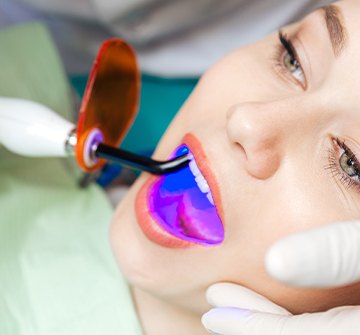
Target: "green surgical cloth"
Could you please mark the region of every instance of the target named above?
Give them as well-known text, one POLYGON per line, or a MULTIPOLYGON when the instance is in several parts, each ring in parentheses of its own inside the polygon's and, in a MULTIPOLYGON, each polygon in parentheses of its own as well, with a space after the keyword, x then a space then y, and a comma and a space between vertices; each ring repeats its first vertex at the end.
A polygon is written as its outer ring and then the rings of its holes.
MULTIPOLYGON (((0 335, 137 335, 142 333, 135 311, 128 286, 116 267, 108 242, 108 226, 111 219, 112 209, 103 191, 94 184, 85 190, 77 188, 74 164, 69 161, 58 159, 25 158, 13 155, 0 146, 0 335)), ((9 96, 27 98, 48 106, 60 114, 70 119, 72 107, 70 90, 62 67, 49 35, 41 24, 33 23, 0 31, 0 96, 9 96)))

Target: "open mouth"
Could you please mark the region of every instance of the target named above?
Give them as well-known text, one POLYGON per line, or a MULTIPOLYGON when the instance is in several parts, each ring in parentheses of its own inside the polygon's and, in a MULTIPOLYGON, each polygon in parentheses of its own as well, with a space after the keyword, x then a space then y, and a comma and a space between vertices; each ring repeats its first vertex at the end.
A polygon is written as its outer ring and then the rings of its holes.
POLYGON ((177 148, 173 156, 178 156, 187 153, 191 159, 189 166, 175 173, 160 177, 149 187, 147 197, 150 214, 159 226, 172 235, 181 240, 209 246, 220 244, 224 239, 224 228, 215 206, 212 192, 206 179, 200 170, 194 157, 187 146, 184 144, 177 148))

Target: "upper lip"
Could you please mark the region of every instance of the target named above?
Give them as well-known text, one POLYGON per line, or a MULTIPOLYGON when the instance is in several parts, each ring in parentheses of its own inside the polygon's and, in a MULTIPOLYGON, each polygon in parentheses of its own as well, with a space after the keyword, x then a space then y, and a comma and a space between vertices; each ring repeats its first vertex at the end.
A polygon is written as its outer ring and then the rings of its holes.
POLYGON ((206 180, 209 186, 211 193, 213 197, 215 206, 222 223, 223 223, 223 210, 221 198, 220 187, 218 182, 210 166, 208 158, 202 144, 198 138, 192 133, 188 133, 183 137, 183 142, 189 149, 193 156, 200 171, 206 180))

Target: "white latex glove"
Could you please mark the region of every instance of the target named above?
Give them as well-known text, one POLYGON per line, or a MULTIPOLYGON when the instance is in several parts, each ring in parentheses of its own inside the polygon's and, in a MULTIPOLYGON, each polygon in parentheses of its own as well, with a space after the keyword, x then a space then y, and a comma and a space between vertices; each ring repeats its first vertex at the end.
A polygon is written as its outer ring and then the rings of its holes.
POLYGON ((217 307, 203 315, 202 322, 205 327, 210 333, 222 335, 336 335, 360 335, 360 307, 343 307, 335 308, 329 311, 321 313, 305 314, 294 316, 281 307, 276 305, 270 301, 246 288, 234 284, 226 283, 219 283, 211 286, 207 292, 207 298, 209 303, 217 307))
MULTIPOLYGON (((307 314, 292 316, 287 311, 249 290, 233 284, 219 284, 212 285, 208 290, 207 295, 209 303, 217 307, 204 315, 202 321, 206 328, 217 334, 230 335, 267 335, 289 335, 306 334, 343 335, 360 334, 360 307, 341 307, 322 313, 307 314)), ((360 280, 360 221, 333 224, 290 236, 274 244, 268 251, 265 262, 268 272, 275 278, 289 285, 308 287, 327 287, 343 285, 360 280)))
POLYGON ((269 250, 266 256, 265 264, 268 272, 276 279, 283 282, 288 285, 306 287, 333 287, 348 284, 356 281, 360 281, 360 221, 351 221, 331 224, 290 236, 283 239, 274 244, 269 250))

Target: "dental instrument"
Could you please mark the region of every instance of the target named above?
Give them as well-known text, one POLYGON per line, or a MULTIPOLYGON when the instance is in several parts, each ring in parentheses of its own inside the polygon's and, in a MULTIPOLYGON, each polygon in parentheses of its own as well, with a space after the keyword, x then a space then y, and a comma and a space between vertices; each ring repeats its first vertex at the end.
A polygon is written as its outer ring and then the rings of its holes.
POLYGON ((135 119, 138 106, 140 82, 140 77, 135 54, 131 47, 121 39, 113 38, 103 43, 95 60, 85 91, 80 110, 77 126, 59 116, 49 108, 38 103, 21 99, 5 97, 0 97, 0 143, 10 151, 24 156, 41 157, 47 156, 64 157, 71 155, 75 155, 78 166, 85 171, 90 172, 98 170, 108 161, 113 161, 129 167, 160 175, 175 172, 187 166, 191 160, 186 154, 166 161, 159 161, 123 150, 118 147, 135 119))

